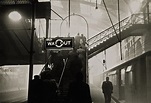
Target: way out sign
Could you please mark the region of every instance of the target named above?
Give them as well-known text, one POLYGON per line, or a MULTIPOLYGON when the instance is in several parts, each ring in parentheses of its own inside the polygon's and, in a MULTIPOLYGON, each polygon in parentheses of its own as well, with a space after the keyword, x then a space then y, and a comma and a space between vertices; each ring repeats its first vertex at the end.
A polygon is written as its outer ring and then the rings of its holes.
POLYGON ((66 50, 69 49, 73 49, 74 39, 75 38, 69 37, 55 37, 57 38, 45 39, 45 47, 46 49, 55 50, 61 49, 62 51, 62 49, 66 50))

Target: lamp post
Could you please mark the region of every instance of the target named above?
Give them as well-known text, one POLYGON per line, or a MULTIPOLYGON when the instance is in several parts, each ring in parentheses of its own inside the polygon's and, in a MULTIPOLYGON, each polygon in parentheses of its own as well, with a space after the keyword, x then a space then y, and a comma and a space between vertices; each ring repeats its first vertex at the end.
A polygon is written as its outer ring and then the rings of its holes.
POLYGON ((73 14, 66 16, 62 21, 60 25, 60 37, 61 35, 61 31, 63 30, 61 30, 63 22, 69 17, 74 16, 78 16, 82 18, 86 23, 87 31, 87 41, 89 38, 89 26, 87 20, 82 16, 78 14, 73 13, 73 14))
MULTIPOLYGON (((89 71, 88 66, 88 50, 89 46, 88 42, 89 36, 89 26, 87 20, 82 16, 78 14, 73 13, 73 14, 66 16, 62 21, 60 25, 60 37, 61 35, 61 28, 64 21, 69 17, 74 16, 78 16, 82 18, 86 23, 87 31, 87 35, 86 39, 87 37, 86 43, 87 45, 86 52, 85 56, 86 54, 86 70, 87 68, 86 73, 86 79, 87 77, 86 82, 90 82, 88 80, 89 76, 88 78, 88 69, 89 71)), ((69 23, 70 23, 70 22, 69 21, 69 23)), ((70 29, 70 28, 69 27, 69 29, 70 29)))
MULTIPOLYGON (((61 34, 62 30, 61 30, 63 22, 64 22, 66 18, 64 18, 61 23, 60 26, 60 36, 61 38, 61 34)), ((66 22, 67 22, 67 21, 66 20, 66 22)))

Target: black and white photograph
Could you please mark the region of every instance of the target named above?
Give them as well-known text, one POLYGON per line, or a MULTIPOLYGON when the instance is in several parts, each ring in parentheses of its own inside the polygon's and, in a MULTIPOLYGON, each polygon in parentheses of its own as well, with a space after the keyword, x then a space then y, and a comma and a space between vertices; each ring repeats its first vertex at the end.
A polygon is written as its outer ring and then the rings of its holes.
POLYGON ((151 0, 0 0, 0 103, 151 103, 151 0))

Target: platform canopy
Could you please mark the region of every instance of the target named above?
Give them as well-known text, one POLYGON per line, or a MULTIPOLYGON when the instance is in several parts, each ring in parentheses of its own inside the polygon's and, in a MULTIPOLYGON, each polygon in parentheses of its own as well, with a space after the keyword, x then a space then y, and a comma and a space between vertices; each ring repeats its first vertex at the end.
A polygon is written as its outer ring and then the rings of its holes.
MULTIPOLYGON (((29 0, 1 0, 0 3, 0 65, 16 65, 23 64, 21 65, 29 64, 31 38, 32 32, 32 27, 31 23, 32 19, 32 2, 29 0), (10 15, 10 13, 14 12, 15 10, 15 15, 13 14, 15 18, 19 18, 18 17, 16 14, 16 12, 20 14, 22 19, 17 21, 15 21, 11 20, 10 15)), ((33 63, 36 64, 44 64, 45 62, 45 55, 43 52, 42 44, 40 39, 37 35, 40 33, 36 32, 35 33, 34 38, 33 55, 33 63)), ((38 2, 38 1, 34 3, 36 4, 35 11, 35 19, 43 19, 49 17, 50 17, 50 3, 48 2, 38 2)))

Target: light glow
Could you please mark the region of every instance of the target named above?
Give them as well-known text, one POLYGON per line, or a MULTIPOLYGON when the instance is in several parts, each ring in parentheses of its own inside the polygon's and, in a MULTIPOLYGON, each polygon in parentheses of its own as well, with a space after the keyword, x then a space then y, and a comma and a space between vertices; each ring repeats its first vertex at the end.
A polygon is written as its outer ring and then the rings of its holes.
POLYGON ((127 67, 126 72, 130 72, 132 70, 132 66, 131 65, 127 67))
POLYGON ((19 21, 22 17, 20 13, 16 11, 14 11, 9 14, 9 18, 14 21, 19 21))

